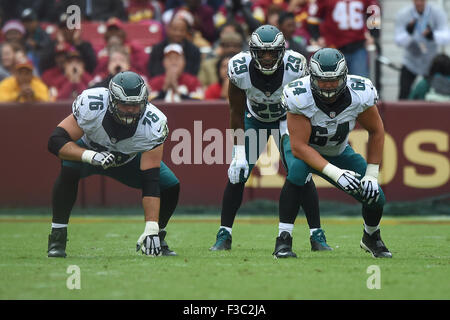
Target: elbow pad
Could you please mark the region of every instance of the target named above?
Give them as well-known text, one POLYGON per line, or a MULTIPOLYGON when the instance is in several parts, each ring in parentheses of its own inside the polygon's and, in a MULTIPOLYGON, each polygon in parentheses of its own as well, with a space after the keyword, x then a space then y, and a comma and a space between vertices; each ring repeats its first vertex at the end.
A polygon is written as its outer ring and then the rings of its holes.
POLYGON ((69 134, 64 128, 60 127, 56 127, 54 131, 52 133, 49 139, 48 144, 48 150, 55 155, 58 156, 59 154, 60 149, 67 143, 73 141, 69 134))
POLYGON ((153 197, 160 197, 160 187, 159 183, 160 177, 160 169, 158 166, 157 168, 153 168, 141 171, 142 175, 142 197, 148 196, 153 197))

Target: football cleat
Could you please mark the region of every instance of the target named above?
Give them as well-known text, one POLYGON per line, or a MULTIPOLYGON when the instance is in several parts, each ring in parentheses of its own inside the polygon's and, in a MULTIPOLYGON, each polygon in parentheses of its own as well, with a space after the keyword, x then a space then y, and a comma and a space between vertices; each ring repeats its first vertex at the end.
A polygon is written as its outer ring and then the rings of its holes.
POLYGON ((386 247, 380 236, 380 231, 379 229, 370 236, 364 229, 362 239, 359 246, 367 252, 371 253, 374 258, 392 258, 392 254, 386 247))
POLYGON ((217 234, 216 238, 216 242, 209 250, 213 251, 224 250, 231 250, 232 238, 231 234, 225 229, 224 228, 220 228, 217 234))
POLYGON ((312 235, 310 236, 311 250, 312 251, 328 251, 333 250, 326 242, 326 238, 324 232, 321 228, 316 229, 318 230, 313 231, 312 235))
POLYGON ((177 256, 176 252, 172 251, 169 247, 166 241, 164 240, 166 236, 167 232, 164 230, 163 230, 159 232, 158 236, 159 236, 161 248, 162 256, 177 256))
POLYGON ((61 257, 65 258, 66 256, 66 251, 65 253, 67 238, 67 228, 52 228, 52 231, 48 238, 48 257, 61 257))
POLYGON ((288 258, 290 257, 297 258, 297 256, 292 250, 292 238, 290 234, 288 232, 284 231, 276 239, 275 249, 273 253, 275 259, 282 258, 288 258))

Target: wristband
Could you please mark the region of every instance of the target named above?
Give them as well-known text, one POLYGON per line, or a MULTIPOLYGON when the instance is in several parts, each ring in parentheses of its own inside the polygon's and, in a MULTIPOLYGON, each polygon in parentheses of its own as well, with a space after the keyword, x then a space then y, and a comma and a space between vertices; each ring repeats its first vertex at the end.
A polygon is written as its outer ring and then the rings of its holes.
POLYGON ((233 152, 232 157, 238 159, 244 159, 246 158, 245 151, 245 145, 234 145, 233 148, 233 152))
POLYGON ((92 162, 92 160, 97 152, 90 150, 86 150, 82 153, 81 160, 81 161, 87 163, 91 164, 92 162))
POLYGON ((145 227, 144 233, 146 234, 153 235, 157 235, 159 232, 159 226, 157 222, 153 221, 147 221, 145 227))
POLYGON ((337 182, 342 173, 342 170, 335 166, 330 163, 329 163, 323 168, 322 173, 324 174, 331 178, 333 181, 337 182))
POLYGON ((365 175, 373 177, 377 179, 378 178, 379 170, 379 165, 377 164, 368 164, 366 170, 365 175))

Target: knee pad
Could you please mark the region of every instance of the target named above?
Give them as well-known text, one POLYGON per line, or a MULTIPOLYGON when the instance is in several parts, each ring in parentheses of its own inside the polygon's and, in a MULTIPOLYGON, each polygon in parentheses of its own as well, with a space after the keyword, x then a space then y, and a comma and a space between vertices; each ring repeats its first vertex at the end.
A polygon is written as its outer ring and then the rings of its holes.
POLYGON ((288 168, 288 172, 287 179, 292 183, 299 186, 303 186, 304 185, 310 181, 312 177, 312 175, 309 170, 309 167, 303 161, 299 160, 295 160, 288 168))

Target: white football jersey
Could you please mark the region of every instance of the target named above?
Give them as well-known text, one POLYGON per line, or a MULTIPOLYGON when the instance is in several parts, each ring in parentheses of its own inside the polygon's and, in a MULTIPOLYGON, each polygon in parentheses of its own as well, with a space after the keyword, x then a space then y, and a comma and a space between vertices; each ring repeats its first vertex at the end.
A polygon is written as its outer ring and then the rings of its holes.
POLYGON ((327 109, 321 108, 316 104, 311 91, 310 82, 310 75, 292 82, 284 87, 283 94, 283 104, 288 111, 295 114, 301 114, 310 119, 312 128, 309 144, 321 154, 329 156, 335 156, 341 154, 347 145, 349 132, 354 129, 357 117, 368 108, 375 105, 378 99, 377 91, 370 80, 366 78, 354 75, 347 75, 347 86, 351 95, 340 108, 334 109, 327 109))
POLYGON ((116 166, 122 165, 130 161, 139 153, 150 150, 164 142, 168 135, 167 118, 160 110, 150 103, 146 104, 146 109, 137 126, 137 128, 133 136, 121 140, 114 136, 110 136, 105 128, 103 123, 105 116, 108 111, 109 95, 109 90, 106 88, 91 88, 83 91, 74 102, 72 106, 72 110, 79 126, 85 132, 81 140, 91 149, 97 151, 108 151, 112 153, 116 156, 116 166))
POLYGON ((284 57, 283 56, 282 75, 280 72, 280 78, 269 86, 257 85, 262 77, 260 73, 255 72, 256 68, 250 68, 250 64, 252 60, 250 52, 246 51, 237 54, 231 58, 228 64, 228 76, 231 82, 239 88, 246 92, 247 104, 248 111, 258 120, 264 122, 274 122, 286 115, 286 111, 280 104, 281 97, 284 85, 307 74, 307 62, 304 56, 292 50, 286 50, 284 57), (278 87, 276 82, 280 82, 278 87))

